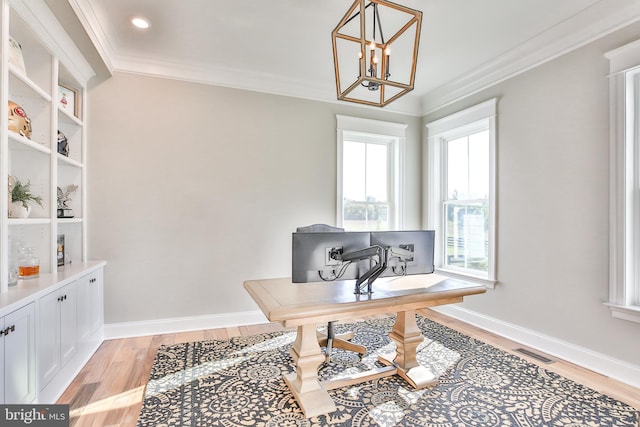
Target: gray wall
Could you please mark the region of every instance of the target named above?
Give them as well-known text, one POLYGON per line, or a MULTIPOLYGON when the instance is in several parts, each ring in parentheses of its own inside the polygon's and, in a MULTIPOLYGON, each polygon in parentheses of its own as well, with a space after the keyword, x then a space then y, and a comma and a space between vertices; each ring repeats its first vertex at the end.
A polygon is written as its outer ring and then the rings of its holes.
POLYGON ((481 297, 468 299, 463 305, 467 309, 635 364, 640 366, 640 324, 611 318, 609 309, 602 304, 608 299, 609 179, 609 100, 608 63, 603 53, 640 37, 640 26, 636 25, 577 50, 426 117, 424 123, 491 97, 498 97, 498 157, 497 288, 481 297))
POLYGON ((408 124, 406 184, 405 228, 419 228, 421 219, 420 200, 421 118, 392 114, 379 109, 362 108, 120 73, 116 75, 90 89, 88 105, 89 146, 88 153, 89 258, 109 261, 105 271, 105 322, 116 323, 258 310, 242 286, 243 280, 291 276, 291 234, 298 226, 319 223, 335 224, 336 164, 336 113, 408 124))
POLYGON ((257 309, 241 285, 247 279, 290 275, 290 234, 297 226, 318 222, 334 223, 336 158, 335 113, 409 123, 406 224, 407 229, 421 226, 421 149, 424 123, 494 96, 499 98, 498 147, 497 288, 482 296, 468 299, 463 307, 640 366, 640 324, 613 319, 605 305, 608 288, 608 119, 608 64, 602 53, 640 37, 640 25, 633 26, 420 119, 382 111, 118 73, 89 91, 89 257, 106 260, 106 323, 113 323, 247 311, 257 309))

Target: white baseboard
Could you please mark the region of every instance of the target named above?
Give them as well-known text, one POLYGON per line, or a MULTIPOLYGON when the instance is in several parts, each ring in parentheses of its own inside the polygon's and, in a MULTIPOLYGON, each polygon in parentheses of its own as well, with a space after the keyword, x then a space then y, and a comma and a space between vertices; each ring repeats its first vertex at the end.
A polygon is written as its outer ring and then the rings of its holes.
POLYGON ((574 345, 540 333, 527 329, 456 306, 449 305, 447 306, 432 307, 432 309, 452 317, 471 324, 504 337, 553 356, 570 362, 640 389, 640 367, 579 346, 574 345))
POLYGON ((105 324, 104 329, 104 339, 130 338, 131 337, 162 334, 173 333, 247 325, 265 323, 268 321, 261 311, 252 311, 248 312, 230 313, 225 314, 162 319, 147 321, 105 324))

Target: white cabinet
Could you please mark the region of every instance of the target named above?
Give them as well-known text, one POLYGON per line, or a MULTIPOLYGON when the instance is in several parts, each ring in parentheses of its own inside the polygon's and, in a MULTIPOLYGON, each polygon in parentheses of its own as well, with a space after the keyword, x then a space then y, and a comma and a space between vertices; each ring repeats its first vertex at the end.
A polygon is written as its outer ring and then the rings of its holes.
POLYGON ((35 332, 34 323, 35 315, 33 302, 29 304, 10 313, 0 319, 0 378, 3 386, 0 390, 0 402, 14 404, 23 403, 31 403, 36 397, 35 368, 35 332))
POLYGON ((77 352, 77 307, 76 282, 74 281, 55 291, 40 298, 38 306, 39 321, 38 326, 38 366, 39 388, 42 390, 60 370, 77 352))
POLYGON ((89 339, 98 331, 100 331, 103 325, 103 269, 98 269, 78 279, 78 338, 81 343, 89 339))
POLYGON ((102 261, 91 261, 67 266, 55 275, 47 275, 29 281, 29 287, 24 289, 12 288, 0 298, 0 403, 29 403, 48 404, 55 403, 103 341, 103 268, 106 263, 102 261))

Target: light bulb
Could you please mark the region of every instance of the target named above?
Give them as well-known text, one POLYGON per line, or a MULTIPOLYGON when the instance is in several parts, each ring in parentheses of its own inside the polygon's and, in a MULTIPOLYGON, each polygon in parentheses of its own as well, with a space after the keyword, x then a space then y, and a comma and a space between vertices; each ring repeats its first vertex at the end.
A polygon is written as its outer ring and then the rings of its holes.
POLYGON ((140 17, 135 17, 131 19, 131 23, 136 27, 142 29, 146 29, 150 27, 150 24, 148 20, 144 18, 140 17))

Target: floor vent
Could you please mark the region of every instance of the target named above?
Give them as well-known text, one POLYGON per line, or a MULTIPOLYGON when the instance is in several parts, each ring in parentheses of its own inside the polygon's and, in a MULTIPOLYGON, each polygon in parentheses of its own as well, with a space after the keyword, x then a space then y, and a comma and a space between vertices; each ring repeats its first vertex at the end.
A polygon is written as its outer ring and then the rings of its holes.
POLYGON ((514 351, 535 359, 543 363, 548 364, 555 362, 555 360, 549 358, 533 351, 527 349, 521 348, 516 348, 518 349, 514 349, 514 351))

